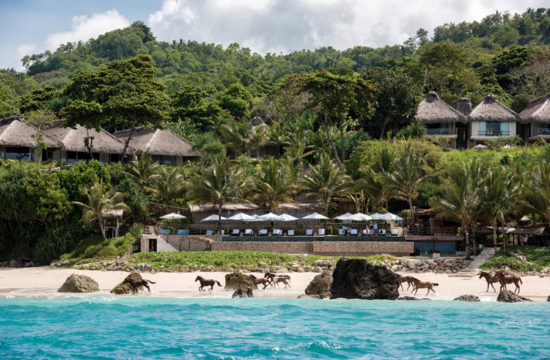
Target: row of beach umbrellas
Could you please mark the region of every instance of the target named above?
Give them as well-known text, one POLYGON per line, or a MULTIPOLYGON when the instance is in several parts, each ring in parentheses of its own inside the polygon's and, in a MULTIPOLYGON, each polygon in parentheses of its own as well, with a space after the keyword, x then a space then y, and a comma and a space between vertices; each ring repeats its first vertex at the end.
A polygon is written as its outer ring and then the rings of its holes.
MULTIPOLYGON (((279 221, 287 222, 285 221, 310 220, 329 220, 329 218, 315 212, 311 214, 299 218, 286 214, 277 215, 271 212, 263 215, 257 215, 253 216, 240 212, 230 217, 226 218, 222 216, 220 221, 240 221, 242 222, 279 221)), ((360 222, 369 221, 400 221, 404 219, 394 214, 390 213, 381 214, 377 213, 370 215, 359 213, 353 214, 347 213, 334 218, 335 220, 346 221, 356 221, 360 222)), ((220 219, 215 213, 201 220, 201 222, 208 222, 219 221, 220 219)))

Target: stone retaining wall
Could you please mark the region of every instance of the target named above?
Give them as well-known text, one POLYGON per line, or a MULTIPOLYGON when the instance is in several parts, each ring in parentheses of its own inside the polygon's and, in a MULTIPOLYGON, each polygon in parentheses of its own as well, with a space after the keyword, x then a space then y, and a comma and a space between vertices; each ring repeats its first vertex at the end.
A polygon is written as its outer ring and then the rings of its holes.
POLYGON ((212 244, 212 251, 258 251, 293 254, 313 254, 313 242, 239 242, 235 241, 227 242, 219 242, 217 241, 212 244))

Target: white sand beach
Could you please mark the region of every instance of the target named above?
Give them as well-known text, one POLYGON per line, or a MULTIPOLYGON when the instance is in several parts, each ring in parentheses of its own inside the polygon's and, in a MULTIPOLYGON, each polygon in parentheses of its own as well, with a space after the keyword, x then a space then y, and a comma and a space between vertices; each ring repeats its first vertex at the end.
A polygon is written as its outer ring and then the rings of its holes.
MULTIPOLYGON (((129 273, 118 271, 100 271, 65 269, 42 267, 32 267, 32 268, 0 269, 0 297, 68 297, 98 295, 114 296, 109 291, 124 279, 129 273), (84 294, 77 294, 57 293, 57 289, 62 285, 67 277, 74 273, 88 275, 99 283, 100 293, 84 294)), ((205 272, 175 273, 161 272, 159 273, 142 273, 143 278, 157 282, 151 285, 151 293, 145 292, 140 292, 140 296, 181 297, 231 297, 233 291, 226 291, 221 287, 216 286, 213 292, 198 292, 199 283, 194 281, 198 274, 205 278, 218 280, 224 286, 226 272, 205 272)), ((413 276, 423 281, 429 281, 440 284, 436 288, 436 294, 431 293, 426 296, 426 289, 418 289, 417 298, 429 298, 435 300, 451 300, 458 296, 466 294, 477 295, 483 301, 495 301, 498 294, 499 284, 494 284, 498 292, 486 291, 486 281, 477 277, 457 277, 449 274, 429 273, 420 273, 402 274, 413 276)), ((254 296, 260 298, 295 298, 304 293, 305 289, 311 280, 317 273, 293 273, 287 274, 291 276, 291 288, 269 288, 264 291, 255 291, 254 296)), ((522 276, 521 295, 536 301, 545 301, 550 294, 550 277, 528 276, 522 276)), ((406 290, 407 284, 403 283, 405 290, 400 290, 400 296, 414 295, 411 290, 406 290)), ((259 273, 253 273, 260 278, 264 276, 259 273)), ((509 289, 514 290, 514 285, 508 285, 509 289)))

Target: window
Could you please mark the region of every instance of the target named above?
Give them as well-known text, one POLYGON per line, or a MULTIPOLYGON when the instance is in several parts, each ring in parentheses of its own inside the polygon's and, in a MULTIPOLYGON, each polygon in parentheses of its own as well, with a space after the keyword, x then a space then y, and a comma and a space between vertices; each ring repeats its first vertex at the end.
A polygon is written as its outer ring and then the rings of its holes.
POLYGON ((491 122, 480 122, 479 127, 478 136, 509 136, 509 126, 508 122, 489 121, 491 122))
POLYGON ((427 135, 447 135, 450 133, 449 130, 449 124, 437 123, 435 124, 426 124, 426 127, 427 135))
POLYGON ((30 161, 34 160, 34 154, 31 148, 25 147, 6 147, 4 152, 3 150, 2 154, 2 158, 5 160, 21 160, 30 161))
POLYGON ((162 165, 165 165, 176 166, 176 157, 174 156, 157 155, 153 155, 152 158, 153 162, 156 162, 162 165))

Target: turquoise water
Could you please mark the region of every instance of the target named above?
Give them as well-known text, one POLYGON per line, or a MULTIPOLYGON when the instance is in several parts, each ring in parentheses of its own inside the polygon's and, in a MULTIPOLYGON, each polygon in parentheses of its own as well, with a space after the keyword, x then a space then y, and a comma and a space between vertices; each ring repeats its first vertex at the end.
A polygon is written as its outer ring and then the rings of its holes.
POLYGON ((0 355, 2 359, 25 358, 131 359, 142 358, 172 359, 219 358, 261 358, 302 359, 312 358, 425 359, 550 359, 550 303, 511 304, 489 303, 464 303, 445 301, 409 302, 337 300, 327 301, 304 299, 177 299, 138 297, 90 297, 77 299, 0 299, 0 355))

